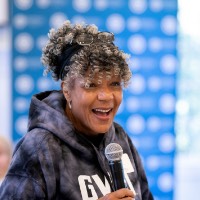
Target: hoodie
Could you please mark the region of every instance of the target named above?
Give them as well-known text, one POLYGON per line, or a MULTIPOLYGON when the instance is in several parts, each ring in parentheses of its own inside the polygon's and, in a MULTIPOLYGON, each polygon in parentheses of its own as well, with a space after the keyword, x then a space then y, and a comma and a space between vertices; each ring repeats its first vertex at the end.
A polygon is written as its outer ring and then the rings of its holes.
POLYGON ((136 200, 149 200, 153 199, 152 195, 149 189, 147 179, 138 153, 127 134, 124 131, 121 126, 114 122, 107 133, 105 133, 98 146, 92 142, 82 134, 78 133, 74 128, 72 123, 68 119, 65 114, 66 101, 61 91, 48 91, 33 96, 30 105, 28 125, 28 133, 20 140, 15 149, 9 170, 0 188, 0 199, 3 200, 77 200, 96 200, 114 190, 109 164, 104 152, 107 145, 111 143, 118 143, 123 149, 123 163, 127 186, 128 187, 135 190, 137 194, 136 200))

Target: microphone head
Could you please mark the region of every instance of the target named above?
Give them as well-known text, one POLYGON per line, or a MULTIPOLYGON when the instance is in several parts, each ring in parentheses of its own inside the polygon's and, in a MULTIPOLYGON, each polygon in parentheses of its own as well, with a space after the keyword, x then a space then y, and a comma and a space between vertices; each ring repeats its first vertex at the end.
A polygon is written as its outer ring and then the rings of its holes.
POLYGON ((122 154, 123 156, 123 150, 122 148, 119 144, 115 143, 110 143, 105 149, 105 155, 109 162, 110 161, 117 161, 121 160, 122 154))

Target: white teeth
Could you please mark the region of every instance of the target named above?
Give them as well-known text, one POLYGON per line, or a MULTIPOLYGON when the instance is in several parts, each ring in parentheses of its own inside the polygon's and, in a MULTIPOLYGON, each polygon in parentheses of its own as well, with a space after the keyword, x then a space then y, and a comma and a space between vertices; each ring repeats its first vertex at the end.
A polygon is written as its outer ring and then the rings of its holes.
POLYGON ((95 109, 95 111, 100 112, 106 113, 110 111, 111 109, 104 110, 100 109, 95 109))

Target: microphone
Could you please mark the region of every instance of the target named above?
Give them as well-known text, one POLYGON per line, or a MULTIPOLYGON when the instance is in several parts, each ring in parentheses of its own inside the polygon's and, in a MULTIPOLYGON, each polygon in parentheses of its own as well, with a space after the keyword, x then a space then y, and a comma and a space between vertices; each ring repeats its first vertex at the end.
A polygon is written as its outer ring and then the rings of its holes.
POLYGON ((121 158, 123 154, 123 150, 121 146, 119 144, 115 143, 110 143, 105 149, 105 155, 109 162, 109 164, 111 171, 112 177, 114 184, 115 191, 122 188, 126 188, 125 180, 124 177, 124 173, 121 158))

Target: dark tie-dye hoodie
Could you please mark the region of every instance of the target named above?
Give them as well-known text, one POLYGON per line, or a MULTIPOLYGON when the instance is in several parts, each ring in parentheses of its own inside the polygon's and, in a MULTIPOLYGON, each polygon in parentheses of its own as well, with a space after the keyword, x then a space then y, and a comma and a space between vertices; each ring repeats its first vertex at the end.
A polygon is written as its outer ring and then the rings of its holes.
POLYGON ((28 128, 28 132, 16 146, 11 165, 6 177, 0 188, 0 200, 40 200, 44 199, 53 200, 95 200, 113 191, 113 185, 110 175, 110 170, 107 159, 104 154, 104 150, 107 145, 114 142, 120 144, 123 149, 124 157, 123 162, 127 185, 130 189, 134 189, 137 194, 136 199, 141 200, 149 200, 153 199, 148 187, 147 179, 137 152, 130 139, 124 131, 118 124, 114 123, 108 132, 104 136, 98 147, 98 148, 82 135, 76 132, 73 126, 65 115, 64 110, 66 102, 60 91, 49 91, 33 96, 30 106, 28 128))

